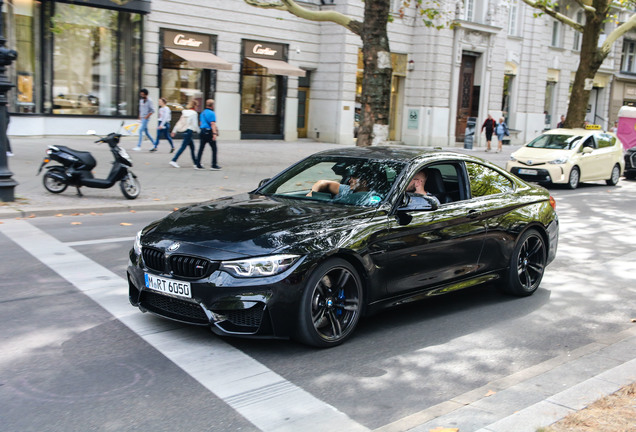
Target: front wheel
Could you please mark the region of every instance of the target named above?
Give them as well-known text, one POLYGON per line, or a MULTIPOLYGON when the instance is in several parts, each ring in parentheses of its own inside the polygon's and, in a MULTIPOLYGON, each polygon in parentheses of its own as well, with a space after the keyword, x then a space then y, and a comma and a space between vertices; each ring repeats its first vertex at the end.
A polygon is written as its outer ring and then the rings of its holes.
POLYGON ((363 293, 361 279, 351 264, 341 258, 333 258, 326 261, 317 267, 309 278, 300 304, 298 332, 297 337, 301 342, 316 347, 325 348, 339 345, 349 338, 358 323, 362 311, 363 293))
POLYGON ((121 190, 124 196, 128 199, 134 199, 138 197, 140 193, 140 184, 136 176, 130 171, 128 171, 127 175, 121 180, 120 185, 121 190))
POLYGON ((567 185, 569 189, 576 189, 579 183, 580 179, 580 172, 578 167, 573 167, 570 172, 568 183, 567 185))
POLYGON ((532 228, 521 235, 514 249, 510 259, 510 265, 506 276, 502 281, 501 287, 504 292, 517 296, 528 296, 533 294, 539 286, 543 276, 546 264, 546 249, 545 242, 540 233, 532 228))
POLYGON ((43 184, 46 190, 52 193, 58 194, 63 192, 67 188, 67 184, 61 181, 57 178, 49 171, 44 174, 43 179, 43 184))
POLYGON ((613 168, 612 170, 610 179, 606 180, 606 184, 610 186, 615 186, 619 182, 620 174, 620 168, 617 163, 613 168))

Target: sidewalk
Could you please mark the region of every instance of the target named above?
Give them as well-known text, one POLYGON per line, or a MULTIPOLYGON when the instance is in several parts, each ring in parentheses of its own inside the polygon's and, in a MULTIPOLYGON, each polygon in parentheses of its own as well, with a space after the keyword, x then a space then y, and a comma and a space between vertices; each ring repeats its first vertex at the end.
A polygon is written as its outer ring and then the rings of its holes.
MULTIPOLYGON (((137 142, 137 137, 124 137, 121 144, 130 154, 134 162, 133 170, 141 182, 141 195, 135 200, 124 199, 118 184, 107 190, 81 188, 85 197, 78 197, 73 187, 58 195, 47 192, 42 185, 42 174, 35 176, 48 145, 65 145, 79 150, 90 151, 99 163, 94 174, 99 178, 107 177, 112 157, 107 146, 94 144, 95 137, 29 138, 11 138, 14 156, 8 159, 8 166, 19 185, 15 188, 16 202, 0 204, 0 219, 65 214, 157 210, 169 210, 189 204, 252 190, 263 179, 274 175, 294 162, 319 151, 343 146, 304 140, 294 142, 272 141, 219 141, 219 164, 224 168, 220 171, 209 171, 211 152, 207 149, 203 156, 204 171, 194 170, 189 152, 184 152, 178 162, 181 168, 173 168, 168 163, 174 154, 170 154, 168 143, 162 141, 157 152, 149 152, 150 144, 146 141, 141 152, 131 151, 137 142)), ((377 430, 384 432, 410 431, 427 432, 440 426, 458 428, 460 432, 476 431, 487 432, 535 432, 539 427, 548 425, 606 395, 636 380, 636 327, 607 338, 603 343, 594 343, 501 379, 440 404, 403 418, 377 430)), ((467 151, 460 147, 448 149, 467 153, 487 159, 503 167, 516 147, 504 146, 503 153, 485 153, 482 147, 467 151)))

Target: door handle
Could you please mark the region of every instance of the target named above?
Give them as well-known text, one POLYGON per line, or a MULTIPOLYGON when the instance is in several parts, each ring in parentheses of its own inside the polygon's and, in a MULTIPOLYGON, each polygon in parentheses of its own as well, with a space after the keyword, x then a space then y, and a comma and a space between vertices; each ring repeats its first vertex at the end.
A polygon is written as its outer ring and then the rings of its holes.
POLYGON ((477 210, 470 210, 467 215, 468 218, 470 219, 474 219, 479 217, 479 216, 483 213, 477 210))

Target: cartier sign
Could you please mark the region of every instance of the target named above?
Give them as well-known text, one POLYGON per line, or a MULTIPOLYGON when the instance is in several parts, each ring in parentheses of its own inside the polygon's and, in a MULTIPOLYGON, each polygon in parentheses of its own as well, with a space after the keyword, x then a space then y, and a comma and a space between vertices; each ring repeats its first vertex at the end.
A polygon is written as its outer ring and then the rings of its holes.
POLYGON ((177 48, 211 52, 211 38, 209 35, 180 31, 168 30, 164 30, 163 35, 163 39, 164 47, 169 48, 177 48))
POLYGON ((245 41, 245 57, 251 57, 272 59, 281 60, 285 60, 284 55, 284 45, 282 44, 273 43, 258 41, 245 41))

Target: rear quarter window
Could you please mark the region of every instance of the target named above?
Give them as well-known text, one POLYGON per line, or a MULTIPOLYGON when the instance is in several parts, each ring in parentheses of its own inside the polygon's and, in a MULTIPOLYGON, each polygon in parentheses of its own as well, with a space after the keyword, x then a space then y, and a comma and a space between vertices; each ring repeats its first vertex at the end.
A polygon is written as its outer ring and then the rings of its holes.
POLYGON ((488 167, 477 163, 467 162, 466 166, 469 176, 470 186, 472 197, 479 197, 514 192, 514 186, 511 180, 499 172, 488 167))

